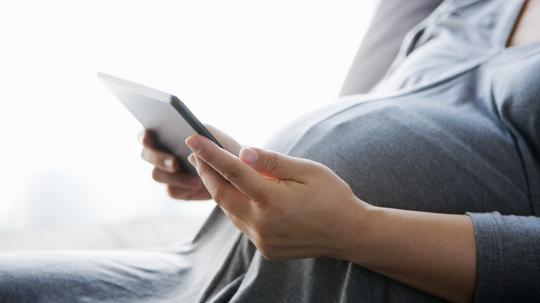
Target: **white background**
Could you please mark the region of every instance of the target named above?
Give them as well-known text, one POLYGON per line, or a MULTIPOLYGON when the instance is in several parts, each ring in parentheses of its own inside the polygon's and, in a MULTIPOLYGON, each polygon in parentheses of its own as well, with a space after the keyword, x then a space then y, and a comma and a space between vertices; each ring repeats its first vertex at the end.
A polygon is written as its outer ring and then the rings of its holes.
POLYGON ((150 180, 151 167, 141 160, 137 137, 140 127, 136 121, 95 77, 96 71, 102 71, 174 93, 182 99, 202 121, 219 127, 244 144, 261 145, 279 128, 303 113, 335 100, 376 4, 376 0, 336 1, 122 1, 104 0, 82 1, 36 1, 0 1, 0 231, 34 226, 127 220, 131 218, 173 212, 197 215, 203 209, 196 204, 173 201, 167 197, 162 187, 150 180))

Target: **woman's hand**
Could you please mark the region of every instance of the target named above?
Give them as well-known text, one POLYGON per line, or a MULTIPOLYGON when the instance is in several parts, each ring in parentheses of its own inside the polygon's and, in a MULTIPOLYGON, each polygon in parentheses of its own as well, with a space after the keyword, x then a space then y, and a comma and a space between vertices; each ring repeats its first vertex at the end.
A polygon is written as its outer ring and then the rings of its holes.
POLYGON ((361 229, 362 215, 367 205, 356 197, 348 185, 327 167, 315 162, 255 148, 243 148, 238 157, 220 148, 209 140, 196 134, 185 141, 194 153, 188 158, 196 168, 211 196, 223 209, 236 227, 249 237, 264 257, 271 259, 282 259, 325 256, 338 258, 350 249, 348 245, 361 229))
MULTIPOLYGON (((206 200, 212 198, 198 176, 193 176, 182 171, 180 167, 180 160, 175 156, 165 152, 160 148, 152 136, 148 131, 143 131, 140 136, 140 140, 143 145, 141 156, 146 161, 155 166, 152 172, 152 178, 156 181, 167 185, 167 191, 170 196, 177 199, 188 200, 206 200)), ((218 141, 223 145, 225 149, 238 156, 241 145, 225 133, 210 125, 206 125, 207 128, 218 141)))
POLYGON ((192 136, 185 141, 193 152, 189 159, 196 168, 210 194, 239 229, 255 244, 262 255, 269 259, 290 259, 325 256, 350 261, 411 286, 454 302, 471 302, 474 293, 476 262, 476 247, 472 222, 467 216, 410 211, 371 206, 355 197, 349 186, 327 167, 315 162, 254 148, 243 148, 237 157, 200 136, 192 136))

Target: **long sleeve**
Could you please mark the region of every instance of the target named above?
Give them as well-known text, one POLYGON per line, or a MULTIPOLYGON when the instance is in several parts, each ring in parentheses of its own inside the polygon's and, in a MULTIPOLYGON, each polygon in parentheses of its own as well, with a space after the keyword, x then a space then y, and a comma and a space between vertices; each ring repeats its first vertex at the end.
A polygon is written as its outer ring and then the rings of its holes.
POLYGON ((540 302, 540 217, 511 216, 504 216, 498 213, 468 213, 474 223, 477 247, 477 278, 475 296, 475 302, 540 302))

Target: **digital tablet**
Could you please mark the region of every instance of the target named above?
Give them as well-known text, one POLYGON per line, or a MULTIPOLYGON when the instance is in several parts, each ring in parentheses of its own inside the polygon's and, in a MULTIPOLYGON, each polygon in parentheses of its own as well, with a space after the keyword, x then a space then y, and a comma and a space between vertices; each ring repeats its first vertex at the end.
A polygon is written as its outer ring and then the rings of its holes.
POLYGON ((139 121, 143 127, 152 133, 160 146, 167 152, 176 156, 181 159, 180 163, 183 170, 188 173, 196 174, 195 169, 187 161, 187 157, 191 154, 191 150, 187 147, 184 141, 188 137, 194 134, 199 134, 215 142, 218 146, 222 147, 220 143, 216 140, 208 130, 176 96, 142 85, 100 72, 96 75, 139 121))

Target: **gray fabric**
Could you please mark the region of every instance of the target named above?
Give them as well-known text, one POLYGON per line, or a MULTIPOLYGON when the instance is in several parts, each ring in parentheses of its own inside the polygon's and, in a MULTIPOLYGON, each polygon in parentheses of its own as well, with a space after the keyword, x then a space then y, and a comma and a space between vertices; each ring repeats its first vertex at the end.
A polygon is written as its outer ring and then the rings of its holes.
MULTIPOLYGON (((359 197, 373 204, 406 209, 463 214, 469 212, 474 221, 477 237, 479 264, 476 302, 485 302, 510 300, 539 301, 537 282, 540 278, 538 232, 540 221, 537 217, 540 206, 539 140, 540 122, 540 43, 505 50, 505 44, 523 1, 493 0, 457 0, 443 3, 425 22, 411 31, 383 83, 377 87, 377 95, 348 98, 304 117, 280 131, 268 144, 268 148, 318 161, 328 166, 349 183, 359 197)), ((5 302, 359 302, 438 302, 442 300, 350 263, 326 258, 314 258, 286 261, 269 261, 264 259, 247 239, 237 231, 217 207, 192 243, 170 251, 128 251, 112 252, 0 254, 0 297, 5 302)))
POLYGON ((210 285, 217 285, 219 280, 237 272, 233 269, 224 270, 224 263, 234 264, 236 268, 240 268, 242 262, 238 260, 243 254, 234 253, 242 247, 237 245, 238 233, 222 216, 221 211, 215 210, 192 243, 184 244, 172 249, 159 250, 75 251, 13 252, 0 254, 0 303, 49 302, 121 302, 197 302, 200 298, 205 297, 210 285))
POLYGON ((478 273, 476 297, 476 302, 540 302, 540 289, 539 285, 540 277, 540 218, 536 217, 514 216, 509 215, 503 216, 496 212, 481 214, 469 213, 474 220, 478 249, 478 273))
POLYGON ((358 50, 344 83, 339 96, 344 96, 367 93, 381 80, 397 54, 404 37, 410 29, 428 16, 443 0, 416 0, 412 1, 396 0, 381 0, 378 6, 374 16, 358 50))

